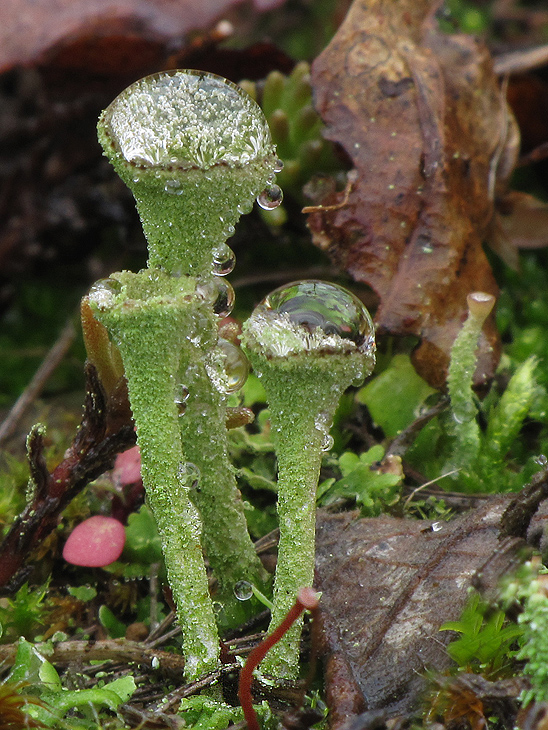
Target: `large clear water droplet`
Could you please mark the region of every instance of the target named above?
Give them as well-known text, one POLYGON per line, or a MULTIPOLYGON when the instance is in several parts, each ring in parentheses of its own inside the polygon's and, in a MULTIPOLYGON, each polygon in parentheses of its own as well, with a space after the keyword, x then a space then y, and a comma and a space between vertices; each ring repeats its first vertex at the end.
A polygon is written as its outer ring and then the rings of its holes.
POLYGON ((235 255, 231 248, 225 243, 223 243, 213 249, 213 269, 212 273, 216 276, 225 276, 231 273, 235 267, 236 259, 235 255))
POLYGON ((245 580, 240 580, 235 584, 233 589, 235 597, 240 601, 246 601, 252 598, 253 592, 253 587, 251 583, 245 580))
POLYGON ((223 318, 229 315, 234 307, 235 299, 235 293, 233 288, 230 283, 221 278, 214 278, 213 280, 198 284, 197 289, 197 293, 212 306, 213 311, 218 317, 223 318))
POLYGON ((89 299, 95 303, 100 308, 110 307, 113 304, 115 296, 121 291, 122 287, 121 283, 115 279, 111 278, 106 278, 97 281, 91 288, 89 294, 89 299))
POLYGON ((374 341, 374 326, 368 311, 360 300, 352 293, 338 285, 317 280, 303 280, 280 287, 267 296, 262 303, 265 310, 287 315, 291 322, 311 333, 319 329, 326 335, 334 335, 351 341, 360 349, 371 348, 374 341))
POLYGON ((259 195, 256 200, 259 206, 264 209, 269 210, 277 208, 283 202, 283 191, 277 184, 273 184, 266 187, 259 195))
POLYGON ((219 76, 196 70, 173 70, 147 76, 131 85, 120 94, 102 114, 99 126, 120 155, 135 168, 187 169, 193 166, 206 171, 213 166, 223 164, 230 167, 268 158, 274 151, 268 124, 258 104, 238 86, 219 76))
POLYGON ((248 376, 249 370, 249 363, 241 348, 226 339, 220 338, 218 341, 217 346, 222 352, 224 359, 224 367, 226 378, 223 388, 225 393, 231 393, 240 389, 244 384, 248 376))

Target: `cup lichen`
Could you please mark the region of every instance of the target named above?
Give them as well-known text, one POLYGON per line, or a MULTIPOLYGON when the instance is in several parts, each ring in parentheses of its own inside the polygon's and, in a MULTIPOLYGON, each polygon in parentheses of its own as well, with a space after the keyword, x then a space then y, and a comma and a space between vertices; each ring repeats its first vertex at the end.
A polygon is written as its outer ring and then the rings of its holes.
MULTIPOLYGON (((330 446, 329 430, 342 393, 352 384, 359 384, 372 370, 375 363, 374 327, 368 312, 357 296, 336 285, 314 279, 289 284, 274 291, 260 303, 244 326, 243 346, 266 392, 270 412, 272 440, 275 446, 278 463, 278 513, 280 533, 271 626, 277 626, 289 610, 300 588, 312 585, 314 576, 316 495, 322 455, 330 446)), ((265 672, 281 677, 294 678, 298 670, 300 626, 297 622, 268 655, 262 665, 265 672)))

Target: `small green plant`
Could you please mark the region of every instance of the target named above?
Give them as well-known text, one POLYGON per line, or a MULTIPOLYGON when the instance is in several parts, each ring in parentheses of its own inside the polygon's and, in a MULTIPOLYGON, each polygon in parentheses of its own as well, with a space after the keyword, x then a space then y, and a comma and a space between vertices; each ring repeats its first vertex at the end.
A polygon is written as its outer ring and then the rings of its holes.
POLYGON ((473 593, 468 602, 459 620, 445 623, 441 626, 440 631, 455 631, 462 635, 447 645, 447 652, 457 664, 460 670, 481 674, 490 679, 499 678, 510 670, 510 658, 513 654, 512 647, 523 633, 522 627, 507 621, 505 611, 493 608, 483 601, 478 593, 473 593))
MULTIPOLYGON (((545 391, 538 381, 538 361, 534 356, 512 366, 513 372, 501 395, 495 385, 481 404, 473 388, 477 345, 484 323, 494 304, 494 298, 481 292, 468 295, 469 315, 452 346, 448 382, 449 408, 426 426, 416 439, 406 456, 412 463, 417 459, 426 475, 432 479, 446 474, 453 488, 468 492, 503 492, 519 490, 540 467, 535 453, 521 459, 523 466, 517 469, 508 457, 518 442, 518 436, 527 418, 535 407, 535 402, 544 403, 545 391)), ((373 388, 361 397, 378 408, 378 401, 373 388)), ((393 419, 383 419, 389 428, 393 428, 393 419)), ((380 393, 384 392, 381 375, 380 393)), ((408 393, 414 398, 413 389, 408 389, 408 393)), ((424 390, 418 388, 417 393, 425 394, 424 390)), ((389 384, 392 377, 384 376, 389 384)))
POLYGON ((290 74, 286 76, 277 70, 269 73, 260 89, 256 83, 247 81, 242 82, 242 86, 260 105, 265 115, 280 157, 285 164, 279 174, 278 180, 285 192, 289 192, 300 201, 302 197, 302 188, 310 179, 313 174, 333 172, 341 167, 334 154, 332 144, 322 136, 323 123, 313 105, 309 63, 302 61, 297 64, 290 74))
POLYGON ((385 451, 381 445, 376 445, 359 456, 349 451, 344 452, 336 461, 343 478, 336 480, 332 478, 323 483, 318 491, 318 503, 326 506, 332 504, 338 499, 355 500, 363 516, 377 516, 398 501, 403 475, 401 467, 401 460, 396 457, 389 469, 385 471, 374 466, 380 467, 385 451))
POLYGON ((20 639, 14 664, 4 687, 12 687, 23 686, 28 697, 27 702, 22 708, 26 714, 25 722, 21 727, 74 728, 97 728, 97 708, 105 708, 116 714, 120 705, 128 701, 136 688, 134 678, 129 675, 119 678, 101 687, 71 690, 63 688, 58 673, 52 664, 28 641, 20 639), (73 717, 71 722, 65 722, 64 717, 70 712, 73 717), (78 725, 74 723, 74 712, 78 713, 78 725))
POLYGON ((520 698, 525 706, 533 701, 541 703, 548 701, 548 571, 537 557, 525 563, 512 579, 508 581, 502 593, 503 600, 510 604, 520 602, 522 610, 517 619, 520 632, 519 650, 516 654, 516 659, 526 661, 524 671, 530 678, 531 688, 523 692, 520 698))

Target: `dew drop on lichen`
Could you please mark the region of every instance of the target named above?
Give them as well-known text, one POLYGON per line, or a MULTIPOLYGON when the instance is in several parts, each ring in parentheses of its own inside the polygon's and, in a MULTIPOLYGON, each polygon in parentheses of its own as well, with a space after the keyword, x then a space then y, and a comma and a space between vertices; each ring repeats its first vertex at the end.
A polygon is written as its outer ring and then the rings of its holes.
POLYGON ((266 210, 276 209, 283 201, 283 190, 276 184, 272 184, 263 190, 256 199, 259 206, 266 210))
POLYGON ((218 278, 198 284, 196 291, 207 302, 212 306, 213 311, 218 317, 223 318, 229 315, 234 307, 235 299, 235 293, 233 288, 230 283, 221 278, 218 278))
POLYGON ((301 335, 305 348, 334 351, 344 348, 344 342, 352 343, 362 352, 370 352, 374 350, 374 327, 368 311, 359 299, 349 291, 335 284, 316 280, 304 280, 286 285, 277 289, 267 296, 256 310, 260 315, 261 309, 270 321, 274 316, 279 315, 281 320, 293 327, 294 332, 301 335))
POLYGON ((217 346, 222 353, 224 360, 224 369, 226 378, 223 384, 223 389, 225 393, 231 393, 240 389, 244 384, 247 378, 249 371, 249 363, 241 348, 226 339, 220 338, 218 341, 217 346))
POLYGON ((223 243, 214 248, 213 253, 213 268, 212 273, 216 276, 225 276, 231 273, 234 269, 236 260, 235 255, 231 248, 225 243, 223 243))
POLYGON ((274 173, 279 173, 283 171, 284 165, 283 161, 279 159, 277 159, 273 170, 274 173))
POLYGON ((240 601, 247 601, 252 597, 253 593, 253 588, 251 583, 245 580, 240 580, 235 584, 233 589, 235 597, 240 601))
POLYGON ((164 188, 165 192, 169 194, 182 195, 184 191, 180 182, 175 179, 165 181, 164 188))
POLYGON ((216 165, 239 166, 271 156, 274 152, 269 129, 261 109, 249 95, 236 85, 219 76, 196 70, 173 70, 148 76, 131 85, 120 94, 102 114, 100 128, 123 159, 136 168, 188 169, 194 167, 206 170, 216 165))
POLYGON ((325 452, 329 451, 333 447, 334 441, 333 437, 330 435, 329 430, 331 424, 331 420, 328 414, 322 412, 318 414, 315 420, 315 428, 322 435, 321 450, 325 452))
POLYGON ((100 308, 104 308, 112 305, 114 301, 115 296, 121 291, 122 287, 121 283, 115 279, 111 278, 106 278, 97 281, 91 288, 89 294, 89 299, 100 308))
POLYGON ((178 412, 179 416, 184 415, 186 408, 186 404, 189 397, 189 391, 187 387, 182 384, 178 384, 176 387, 174 402, 175 402, 178 412))
POLYGON ((330 451, 334 444, 334 439, 332 435, 328 433, 323 435, 323 440, 321 446, 321 451, 326 452, 330 451))
POLYGON ((191 490, 191 489, 196 490, 200 480, 201 474, 199 468, 191 462, 186 462, 179 465, 178 473, 179 479, 181 483, 186 489, 191 490))

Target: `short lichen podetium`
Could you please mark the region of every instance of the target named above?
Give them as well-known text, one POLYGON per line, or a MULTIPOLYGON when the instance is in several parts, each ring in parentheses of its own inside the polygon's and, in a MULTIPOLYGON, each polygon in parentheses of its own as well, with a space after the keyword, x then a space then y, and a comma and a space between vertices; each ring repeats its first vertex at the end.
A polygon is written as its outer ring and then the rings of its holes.
POLYGON ((149 247, 149 267, 159 267, 171 274, 189 274, 196 277, 210 277, 214 262, 214 250, 226 242, 241 214, 250 211, 256 197, 264 190, 275 189, 273 173, 279 166, 266 120, 259 106, 239 87, 216 75, 194 70, 174 70, 151 75, 132 84, 117 97, 101 115, 98 126, 99 140, 118 174, 133 192, 149 247))
MULTIPOLYGON (((187 466, 179 428, 179 414, 176 403, 177 381, 174 374, 184 367, 188 354, 187 339, 197 336, 201 321, 195 295, 196 281, 189 277, 175 278, 157 270, 146 269, 138 273, 120 272, 96 284, 86 298, 94 315, 110 332, 123 360, 141 455, 142 476, 148 500, 158 526, 169 580, 182 630, 186 677, 191 680, 218 667, 219 643, 201 544, 201 523, 198 511, 190 499, 194 478, 187 466)), ((203 317, 207 315, 206 303, 201 300, 203 317)))
POLYGON ((461 470, 466 471, 474 462, 478 455, 481 443, 479 427, 477 420, 478 409, 476 403, 476 397, 473 390, 473 380, 477 362, 476 354, 482 329, 495 304, 495 296, 481 292, 474 292, 467 295, 468 316, 454 342, 452 348, 447 383, 451 406, 449 430, 455 441, 453 458, 445 464, 444 471, 461 470))
MULTIPOLYGON (((289 284, 274 291, 260 303, 244 326, 243 344, 256 374, 264 385, 270 410, 272 440, 275 445, 278 463, 278 509, 280 536, 271 627, 277 626, 290 608, 300 587, 312 585, 314 576, 315 538, 315 503, 322 453, 331 447, 329 431, 341 394, 352 384, 359 384, 372 371, 375 361, 374 327, 368 312, 359 299, 342 287, 321 281, 307 280, 289 284)), ((295 677, 298 668, 300 623, 276 645, 262 664, 263 671, 278 677, 295 677)))

